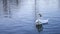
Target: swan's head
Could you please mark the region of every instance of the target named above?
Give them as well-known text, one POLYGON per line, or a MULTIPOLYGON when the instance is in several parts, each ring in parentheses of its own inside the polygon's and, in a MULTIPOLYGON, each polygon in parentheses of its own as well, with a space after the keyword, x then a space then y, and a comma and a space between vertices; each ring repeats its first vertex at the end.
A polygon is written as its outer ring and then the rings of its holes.
POLYGON ((38 15, 41 17, 43 16, 39 13, 38 15))

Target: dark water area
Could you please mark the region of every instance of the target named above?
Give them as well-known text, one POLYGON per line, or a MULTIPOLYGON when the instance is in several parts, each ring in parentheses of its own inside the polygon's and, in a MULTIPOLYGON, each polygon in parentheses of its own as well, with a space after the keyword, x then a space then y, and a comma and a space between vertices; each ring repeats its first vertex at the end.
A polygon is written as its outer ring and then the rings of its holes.
POLYGON ((23 0, 19 0, 18 6, 15 0, 10 0, 10 3, 8 0, 8 5, 9 3, 8 7, 9 5, 8 10, 8 12, 10 8, 11 13, 7 15, 8 17, 6 18, 7 17, 3 17, 5 16, 4 11, 3 4, 1 0, 0 1, 0 34, 60 34, 60 13, 59 2, 58 1, 60 0, 51 0, 47 1, 49 0, 43 1, 45 0, 40 0, 37 5, 38 5, 38 9, 42 15, 43 18, 45 19, 49 19, 48 24, 44 24, 42 25, 43 29, 42 27, 43 30, 39 32, 38 31, 36 27, 35 18, 34 5, 34 0, 25 0, 27 1, 23 0), (10 15, 11 17, 10 19, 9 17, 10 15), (40 3, 39 4, 39 2, 40 2, 40 3))

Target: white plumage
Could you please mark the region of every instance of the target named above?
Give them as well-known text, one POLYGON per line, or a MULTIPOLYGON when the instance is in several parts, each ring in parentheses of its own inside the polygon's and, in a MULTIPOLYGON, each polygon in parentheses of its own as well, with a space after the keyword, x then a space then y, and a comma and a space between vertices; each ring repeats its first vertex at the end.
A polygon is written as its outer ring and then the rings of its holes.
POLYGON ((41 24, 48 23, 48 20, 50 19, 37 19, 36 22, 36 24, 40 24, 43 23, 41 24))

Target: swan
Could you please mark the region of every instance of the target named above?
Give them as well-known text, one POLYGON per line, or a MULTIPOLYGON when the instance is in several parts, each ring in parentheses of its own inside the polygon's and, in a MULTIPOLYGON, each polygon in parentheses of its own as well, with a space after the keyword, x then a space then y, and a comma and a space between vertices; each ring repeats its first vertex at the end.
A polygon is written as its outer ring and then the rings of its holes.
POLYGON ((43 24, 48 23, 48 20, 50 19, 37 19, 36 22, 36 24, 43 24))

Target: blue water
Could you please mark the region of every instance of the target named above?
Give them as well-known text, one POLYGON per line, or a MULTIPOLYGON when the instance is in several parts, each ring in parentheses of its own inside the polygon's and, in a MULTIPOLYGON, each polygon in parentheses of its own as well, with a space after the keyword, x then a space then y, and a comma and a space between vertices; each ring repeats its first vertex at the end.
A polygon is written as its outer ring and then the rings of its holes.
MULTIPOLYGON (((4 17, 4 13, 2 12, 3 11, 3 8, 2 8, 3 6, 2 6, 3 4, 2 4, 2 1, 0 1, 0 3, 1 5, 0 5, 0 10, 2 11, 0 12, 0 34, 60 34, 60 10, 59 10, 60 8, 57 8, 57 4, 54 9, 54 7, 52 7, 49 5, 52 8, 49 8, 49 7, 47 9, 45 5, 44 10, 42 6, 40 9, 42 9, 42 10, 39 10, 43 17, 43 18, 46 18, 46 19, 49 18, 49 21, 48 24, 46 24, 45 25, 43 24, 43 30, 41 32, 38 32, 38 30, 36 29, 36 25, 35 24, 34 0, 26 0, 26 1, 22 0, 21 1, 18 6, 16 4, 15 2, 10 3, 10 11, 11 11, 11 14, 10 14, 11 18, 8 17, 6 18, 6 17, 4 17), (52 9, 53 8, 53 9, 52 9)), ((54 6, 53 4, 52 6, 54 6)), ((43 6, 42 4, 41 4, 43 6)), ((43 1, 42 1, 43 2, 43 1)))

